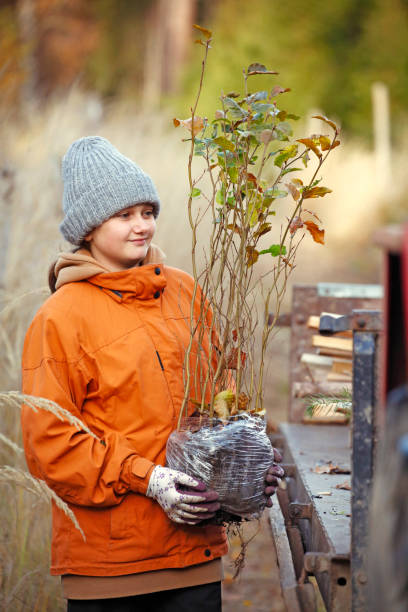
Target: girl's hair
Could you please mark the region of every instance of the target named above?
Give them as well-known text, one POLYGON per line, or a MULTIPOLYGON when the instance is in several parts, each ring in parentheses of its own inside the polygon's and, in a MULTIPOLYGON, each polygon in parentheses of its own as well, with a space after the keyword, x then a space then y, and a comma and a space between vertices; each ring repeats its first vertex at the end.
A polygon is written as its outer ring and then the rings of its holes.
MULTIPOLYGON (((56 260, 49 266, 48 277, 48 282, 51 293, 54 293, 56 290, 56 285, 57 277, 55 273, 55 266, 58 260, 56 260)), ((83 239, 83 242, 78 246, 74 248, 71 252, 74 253, 81 249, 87 249, 89 252, 89 243, 83 239)))

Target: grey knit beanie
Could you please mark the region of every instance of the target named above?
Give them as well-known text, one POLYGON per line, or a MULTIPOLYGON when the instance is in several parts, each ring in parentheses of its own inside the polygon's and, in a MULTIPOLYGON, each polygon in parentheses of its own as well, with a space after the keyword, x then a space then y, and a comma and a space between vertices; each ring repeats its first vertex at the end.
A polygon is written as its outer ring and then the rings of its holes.
POLYGON ((64 188, 63 197, 63 209, 65 216, 59 228, 65 239, 75 245, 79 245, 87 234, 116 213, 130 205, 147 202, 153 204, 155 217, 159 214, 160 204, 155 187, 150 177, 134 162, 120 153, 107 139, 97 136, 92 136, 79 139, 72 143, 62 161, 62 176, 64 188))

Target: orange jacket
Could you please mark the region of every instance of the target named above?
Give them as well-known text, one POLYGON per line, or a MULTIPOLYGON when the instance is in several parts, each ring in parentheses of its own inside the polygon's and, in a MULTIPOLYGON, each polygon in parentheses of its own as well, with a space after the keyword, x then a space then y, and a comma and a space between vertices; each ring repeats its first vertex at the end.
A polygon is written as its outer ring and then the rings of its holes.
POLYGON ((71 282, 63 286, 45 302, 33 320, 26 337, 23 355, 23 393, 50 398, 85 422, 101 441, 43 410, 36 412, 24 406, 22 413, 23 436, 28 466, 33 475, 45 480, 72 509, 86 535, 86 541, 64 513, 53 504, 52 574, 117 575, 193 565, 219 557, 227 552, 224 530, 218 526, 190 527, 171 522, 158 503, 144 495, 154 464, 165 465, 165 448, 169 434, 175 429, 183 394, 183 356, 189 340, 189 315, 193 286, 192 278, 178 269, 153 264, 113 273, 99 274, 81 282, 71 282))

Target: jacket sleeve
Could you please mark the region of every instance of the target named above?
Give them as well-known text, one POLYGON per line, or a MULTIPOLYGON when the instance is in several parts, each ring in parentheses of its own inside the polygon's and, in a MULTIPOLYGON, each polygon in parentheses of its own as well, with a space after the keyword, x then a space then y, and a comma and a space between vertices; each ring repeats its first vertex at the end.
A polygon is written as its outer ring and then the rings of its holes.
MULTIPOLYGON (((44 409, 36 411, 25 405, 22 409, 22 424, 23 438, 28 468, 34 476, 43 480, 65 501, 83 506, 110 506, 119 504, 127 492, 145 493, 154 463, 140 456, 129 440, 115 432, 109 432, 100 440, 44 409)), ((23 354, 22 389, 24 394, 50 399, 81 420, 81 407, 85 398, 88 382, 78 360, 70 361, 64 353, 64 342, 57 336, 55 327, 37 317, 33 322, 27 334, 23 354)))

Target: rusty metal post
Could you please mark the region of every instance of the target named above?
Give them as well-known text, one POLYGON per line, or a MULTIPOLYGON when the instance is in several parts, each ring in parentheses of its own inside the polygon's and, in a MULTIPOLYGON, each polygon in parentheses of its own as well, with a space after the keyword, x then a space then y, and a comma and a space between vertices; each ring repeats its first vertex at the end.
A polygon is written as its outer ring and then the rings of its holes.
POLYGON ((352 514, 351 547, 352 603, 352 612, 366 612, 368 599, 368 558, 369 514, 371 490, 373 474, 375 430, 375 408, 377 400, 377 350, 379 333, 382 328, 381 315, 379 311, 353 310, 352 322, 353 336, 353 396, 352 419, 352 514))

